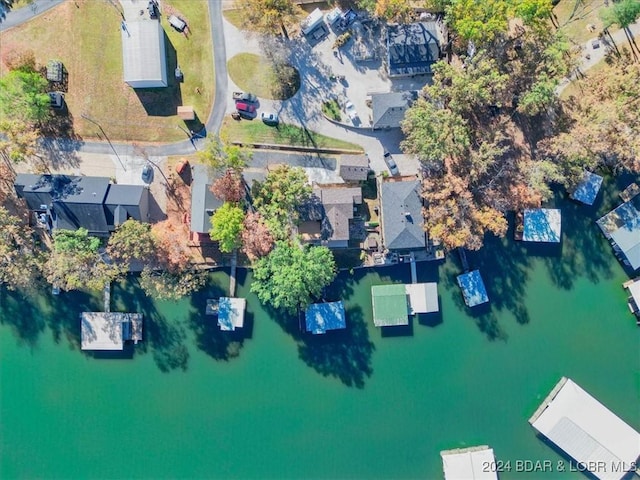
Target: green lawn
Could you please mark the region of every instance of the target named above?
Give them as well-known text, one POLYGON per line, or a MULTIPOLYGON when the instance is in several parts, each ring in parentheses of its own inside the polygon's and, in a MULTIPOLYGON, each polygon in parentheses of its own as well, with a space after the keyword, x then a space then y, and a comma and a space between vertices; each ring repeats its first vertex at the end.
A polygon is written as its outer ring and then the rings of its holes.
POLYGON ((223 123, 221 131, 221 137, 224 141, 246 143, 261 143, 322 148, 335 148, 362 152, 362 147, 342 140, 329 137, 291 125, 281 124, 277 127, 269 127, 257 119, 252 121, 244 120, 239 121, 226 117, 223 123))
POLYGON ((561 0, 554 8, 554 12, 557 17, 561 29, 567 36, 570 39, 577 44, 583 44, 592 38, 597 37, 602 30, 602 23, 599 17, 599 12, 604 6, 604 0, 561 0), (594 25, 595 29, 589 30, 587 25, 594 25))
MULTIPOLYGON (((186 138, 185 133, 178 128, 186 126, 176 115, 176 105, 192 105, 200 119, 206 119, 210 112, 214 95, 212 51, 207 3, 203 0, 168 0, 162 3, 163 12, 162 24, 166 33, 167 71, 169 86, 165 88, 134 90, 123 82, 122 60, 121 19, 119 5, 95 0, 75 0, 63 3, 29 22, 0 34, 1 56, 13 51, 32 49, 39 64, 45 65, 49 59, 61 59, 68 74, 68 88, 65 98, 75 134, 85 138, 94 138, 101 135, 99 128, 81 116, 87 116, 97 122, 112 141, 168 142, 186 138), (169 26, 166 20, 171 13, 180 14, 190 26, 189 36, 178 33, 169 26), (178 85, 173 77, 176 64, 180 65, 184 75, 184 82, 178 85)), ((5 67, 0 63, 0 71, 5 67)))
POLYGON ((288 99, 296 93, 300 86, 300 79, 297 70, 287 64, 276 70, 267 58, 250 53, 241 53, 228 60, 227 65, 229 75, 235 84, 243 90, 253 93, 262 98, 284 100, 288 99))
POLYGON ((226 20, 238 29, 242 31, 242 15, 240 9, 229 9, 227 10, 223 10, 223 15, 226 20))

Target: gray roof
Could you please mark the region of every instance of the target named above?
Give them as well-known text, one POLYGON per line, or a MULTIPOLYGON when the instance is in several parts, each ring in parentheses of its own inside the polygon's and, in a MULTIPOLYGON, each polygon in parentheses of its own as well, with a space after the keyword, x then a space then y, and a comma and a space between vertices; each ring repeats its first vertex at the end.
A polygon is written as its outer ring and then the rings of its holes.
POLYGON ((123 28, 121 29, 124 81, 134 88, 167 87, 167 74, 165 42, 165 34, 159 20, 151 19, 141 19, 127 22, 123 22, 123 28))
POLYGON ((208 169, 202 165, 193 165, 193 181, 191 187, 191 231, 199 233, 208 233, 211 228, 210 219, 214 211, 224 203, 214 196, 210 189, 211 185, 208 169))
POLYGON ((402 120, 404 119, 405 113, 417 97, 417 93, 412 91, 407 91, 403 92, 393 92, 371 95, 372 107, 372 125, 374 129, 389 128, 399 128, 402 120))
POLYGON ((422 200, 420 194, 420 182, 416 180, 404 181, 383 181, 381 187, 382 232, 385 246, 389 249, 417 249, 426 247, 425 231, 423 227, 424 223, 422 208, 422 200))
POLYGON ((321 218, 322 224, 321 234, 323 240, 330 242, 346 242, 350 239, 349 230, 349 220, 353 219, 353 204, 362 204, 362 195, 360 187, 336 187, 332 188, 314 188, 314 195, 322 206, 321 212, 323 213, 321 218))
POLYGON ((435 22, 417 22, 417 23, 393 25, 388 27, 387 36, 388 60, 388 70, 390 76, 399 76, 431 73, 431 65, 437 61, 441 54, 441 45, 443 40, 440 30, 435 22))
POLYGON ((626 258, 630 266, 634 270, 640 268, 640 195, 633 198, 629 201, 622 204, 598 220, 597 223, 603 232, 612 242, 615 249, 619 249, 626 258))
POLYGON ((341 155, 340 160, 340 176, 347 181, 363 181, 367 179, 369 170, 369 158, 364 154, 362 155, 341 155))
POLYGON ((107 205, 138 206, 145 191, 145 187, 142 185, 132 185, 112 184, 109 189, 104 203, 107 205))

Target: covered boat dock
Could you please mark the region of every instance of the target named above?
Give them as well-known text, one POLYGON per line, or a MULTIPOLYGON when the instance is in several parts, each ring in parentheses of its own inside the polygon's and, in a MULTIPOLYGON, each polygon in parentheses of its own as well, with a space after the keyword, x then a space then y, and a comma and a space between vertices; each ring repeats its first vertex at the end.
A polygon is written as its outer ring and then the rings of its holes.
POLYGON ((382 285, 372 286, 371 289, 373 308, 373 317, 375 326, 380 327, 409 325, 408 314, 409 310, 406 289, 404 284, 394 284, 392 285, 382 285))
POLYGON ((306 311, 305 316, 305 323, 306 331, 315 334, 323 334, 330 330, 346 329, 346 321, 344 305, 342 301, 337 302, 317 303, 309 306, 306 311))
POLYGON ((405 289, 409 300, 410 312, 412 315, 424 313, 434 313, 439 311, 437 283, 433 282, 423 283, 406 284, 405 289))
POLYGON ((142 339, 142 314, 134 313, 104 312, 83 312, 81 315, 81 350, 123 350, 124 341, 132 341, 136 343, 142 339))
POLYGON ((485 286, 479 270, 473 270, 473 271, 462 274, 457 277, 457 282, 462 291, 463 297, 465 302, 468 307, 473 307, 485 303, 489 301, 485 286))
POLYGON ((581 182, 570 196, 573 199, 587 205, 593 205, 602 185, 603 177, 600 176, 591 172, 585 171, 583 178, 581 182))
POLYGON ((522 240, 529 242, 559 243, 561 239, 561 211, 558 209, 548 209, 541 208, 537 209, 525 209, 524 211, 522 240))
POLYGON ((580 467, 589 472, 597 479, 620 479, 627 476, 627 472, 635 470, 637 461, 640 456, 640 434, 570 379, 563 377, 558 383, 529 420, 530 424, 540 433, 580 464, 580 467))
POLYGON ((474 480, 478 479, 487 480, 498 480, 497 468, 486 468, 495 465, 495 458, 493 450, 488 445, 443 451, 440 452, 442 459, 445 480, 474 480))
POLYGON ((218 307, 217 311, 218 315, 218 325, 222 331, 233 331, 237 328, 242 328, 244 325, 244 320, 246 305, 246 299, 242 298, 221 297, 218 301, 218 307))

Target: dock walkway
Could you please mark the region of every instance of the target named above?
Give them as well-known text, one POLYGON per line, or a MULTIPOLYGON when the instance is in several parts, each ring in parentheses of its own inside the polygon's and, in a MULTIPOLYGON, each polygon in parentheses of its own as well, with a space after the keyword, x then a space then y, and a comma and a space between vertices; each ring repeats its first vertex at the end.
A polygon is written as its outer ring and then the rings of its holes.
POLYGON ((468 272, 469 270, 468 260, 467 259, 465 250, 462 248, 458 248, 459 255, 460 257, 464 272, 468 272))
POLYGON ((103 307, 104 312, 110 312, 111 287, 110 281, 109 283, 108 281, 104 288, 103 292, 104 298, 104 309, 103 307))
POLYGON ((235 297, 236 283, 237 258, 238 258, 237 250, 234 250, 233 254, 231 258, 230 284, 229 291, 229 297, 235 297))
POLYGON ((410 258, 411 276, 411 280, 413 284, 417 283, 417 272, 416 259, 413 253, 411 251, 410 258))

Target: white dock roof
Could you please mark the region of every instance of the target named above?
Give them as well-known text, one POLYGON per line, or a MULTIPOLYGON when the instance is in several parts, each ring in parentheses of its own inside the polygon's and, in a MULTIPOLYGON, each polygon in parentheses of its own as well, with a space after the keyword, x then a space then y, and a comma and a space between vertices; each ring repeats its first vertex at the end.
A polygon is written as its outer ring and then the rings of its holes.
POLYGON ((237 328, 242 328, 244 325, 244 320, 246 305, 246 299, 242 298, 222 297, 218 301, 218 324, 223 331, 233 331, 237 328))
POLYGON ((630 471, 640 455, 640 434, 570 379, 563 377, 535 414, 529 421, 534 428, 578 462, 582 463, 597 479, 619 479, 625 476, 625 471, 630 471))
POLYGON ((433 282, 428 283, 406 284, 405 286, 407 294, 409 298, 410 310, 410 314, 428 313, 439 312, 437 283, 433 282))
POLYGON ((83 312, 81 316, 81 350, 123 350, 123 342, 122 319, 117 315, 101 312, 83 312))
POLYGON ((491 480, 498 479, 497 473, 486 466, 495 462, 495 458, 493 450, 487 446, 480 446, 463 449, 444 451, 441 452, 445 480, 476 480, 474 479, 491 480))
POLYGON ((636 304, 640 307, 640 279, 637 279, 627 287, 636 304))

